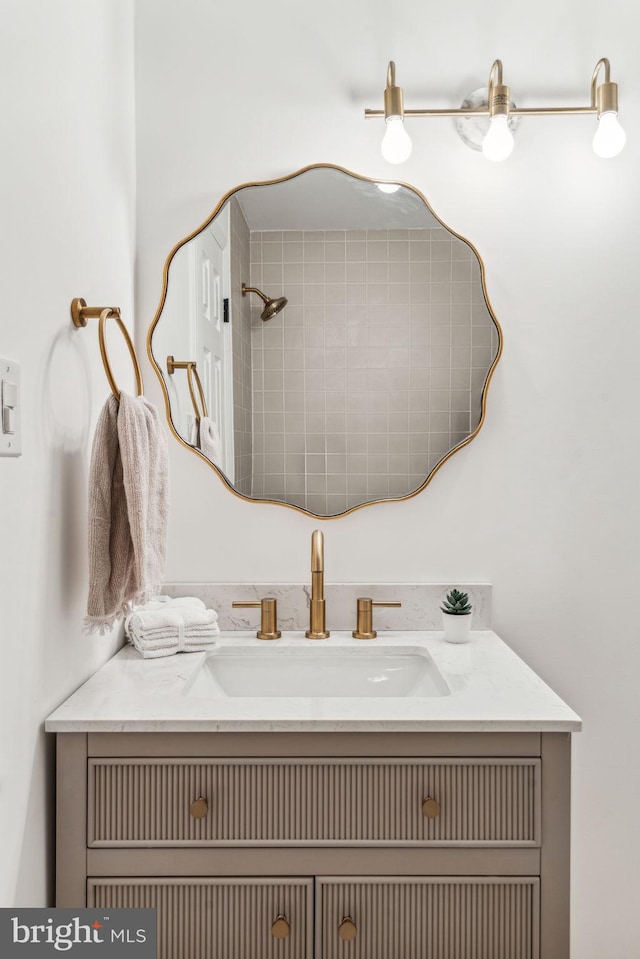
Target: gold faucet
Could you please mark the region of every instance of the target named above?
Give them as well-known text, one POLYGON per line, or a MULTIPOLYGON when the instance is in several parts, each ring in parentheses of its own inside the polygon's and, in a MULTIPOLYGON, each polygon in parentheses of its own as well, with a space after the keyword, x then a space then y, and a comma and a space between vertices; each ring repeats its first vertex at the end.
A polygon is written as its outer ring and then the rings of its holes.
POLYGON ((310 639, 323 639, 329 637, 330 632, 326 630, 325 617, 324 578, 324 538, 322 530, 316 530, 312 532, 311 555, 311 581, 310 620, 310 628, 305 632, 305 636, 310 639))

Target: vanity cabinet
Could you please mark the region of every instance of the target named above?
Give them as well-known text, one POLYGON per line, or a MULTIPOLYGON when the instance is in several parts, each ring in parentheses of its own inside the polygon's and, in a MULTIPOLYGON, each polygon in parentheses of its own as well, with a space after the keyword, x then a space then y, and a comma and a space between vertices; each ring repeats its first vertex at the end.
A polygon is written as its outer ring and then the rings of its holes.
POLYGON ((122 732, 58 734, 58 823, 57 904, 61 906, 157 907, 160 959, 225 959, 231 957, 319 959, 568 959, 568 896, 570 737, 567 733, 350 733, 299 733, 122 732))

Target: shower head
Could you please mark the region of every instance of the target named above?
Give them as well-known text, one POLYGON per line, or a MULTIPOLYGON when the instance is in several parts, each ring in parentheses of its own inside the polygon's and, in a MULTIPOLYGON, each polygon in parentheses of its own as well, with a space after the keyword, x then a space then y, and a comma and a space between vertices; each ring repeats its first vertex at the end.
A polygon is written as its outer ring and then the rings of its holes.
POLYGON ((280 298, 268 300, 267 304, 261 314, 261 319, 265 321, 270 319, 276 315, 286 306, 288 301, 286 297, 280 297, 280 298))
POLYGON ((263 301, 265 305, 261 315, 261 320, 266 321, 272 318, 276 315, 286 306, 288 301, 286 297, 281 297, 274 299, 270 298, 257 288, 247 287, 243 282, 242 287, 242 292, 243 298, 248 293, 256 293, 263 301))

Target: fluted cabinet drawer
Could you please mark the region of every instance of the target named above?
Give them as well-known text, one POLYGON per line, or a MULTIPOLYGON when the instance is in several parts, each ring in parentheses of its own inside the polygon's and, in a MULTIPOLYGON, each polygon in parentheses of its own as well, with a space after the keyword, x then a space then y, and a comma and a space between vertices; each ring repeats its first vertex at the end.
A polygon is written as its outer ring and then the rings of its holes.
POLYGON ((89 846, 230 845, 470 845, 535 846, 540 844, 540 759, 337 760, 185 760, 173 759, 93 759, 89 761, 88 838, 89 846))
POLYGON ((539 880, 535 878, 455 878, 385 878, 321 878, 316 881, 316 955, 325 959, 443 959, 539 959, 539 880))
POLYGON ((313 880, 309 879, 179 879, 113 879, 88 879, 87 905, 98 908, 157 908, 158 959, 265 959, 313 959, 313 880), (273 932, 286 933, 284 938, 276 938, 273 932), (276 920, 280 925, 274 930, 276 920))

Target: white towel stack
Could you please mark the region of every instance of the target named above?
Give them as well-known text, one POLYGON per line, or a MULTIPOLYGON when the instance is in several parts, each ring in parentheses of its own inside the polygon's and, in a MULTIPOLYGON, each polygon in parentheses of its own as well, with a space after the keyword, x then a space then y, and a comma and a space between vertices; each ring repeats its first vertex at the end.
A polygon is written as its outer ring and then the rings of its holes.
POLYGON ((212 646, 220 633, 217 621, 219 617, 214 610, 208 609, 202 601, 194 597, 184 597, 173 599, 167 596, 157 596, 145 604, 137 607, 125 620, 125 631, 129 640, 144 658, 158 658, 181 652, 193 652, 206 650, 212 646))

